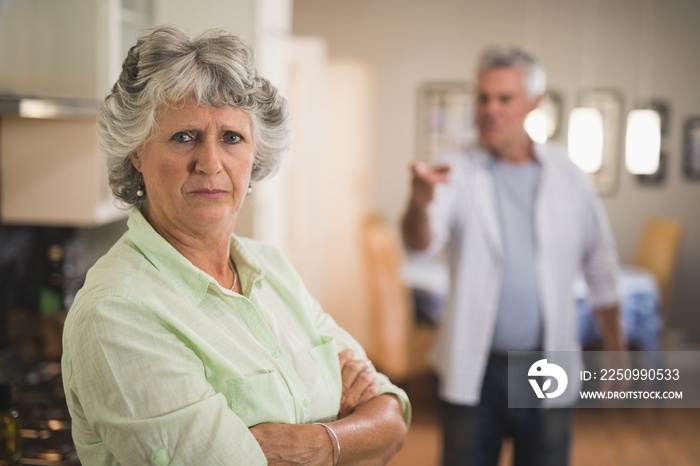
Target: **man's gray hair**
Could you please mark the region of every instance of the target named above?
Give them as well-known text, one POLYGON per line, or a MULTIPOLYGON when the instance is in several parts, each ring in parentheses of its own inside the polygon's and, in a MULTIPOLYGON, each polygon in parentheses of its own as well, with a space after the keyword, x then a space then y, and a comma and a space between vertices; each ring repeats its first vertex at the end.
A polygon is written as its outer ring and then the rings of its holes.
POLYGON ((499 44, 487 48, 482 54, 479 63, 479 72, 490 69, 507 68, 515 68, 520 70, 522 74, 527 95, 532 100, 542 95, 546 92, 546 73, 543 67, 531 54, 520 48, 515 46, 504 44, 499 44))
POLYGON ((192 39, 180 28, 173 26, 162 26, 142 31, 123 63, 121 75, 106 98, 98 122, 98 135, 101 147, 106 156, 109 181, 113 194, 127 204, 145 211, 145 198, 136 195, 142 178, 130 162, 132 158, 156 131, 156 113, 160 106, 179 104, 191 97, 200 105, 217 107, 230 106, 237 107, 249 113, 252 122, 254 157, 251 180, 260 180, 276 170, 282 153, 288 148, 290 140, 289 110, 286 101, 268 80, 257 75, 252 50, 242 39, 223 30, 210 30, 192 39))

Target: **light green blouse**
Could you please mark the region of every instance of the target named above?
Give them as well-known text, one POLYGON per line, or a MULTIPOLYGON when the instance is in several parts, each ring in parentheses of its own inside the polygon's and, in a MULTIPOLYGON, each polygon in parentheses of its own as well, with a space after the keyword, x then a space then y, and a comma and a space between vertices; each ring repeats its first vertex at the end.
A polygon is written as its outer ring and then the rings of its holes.
MULTIPOLYGON (((63 338, 63 381, 72 421, 73 437, 81 462, 87 465, 201 464, 254 466, 267 464, 261 449, 247 428, 263 422, 304 423, 333 420, 338 413, 341 391, 338 351, 352 347, 356 358, 366 357, 362 347, 329 316, 309 294, 295 270, 275 249, 254 240, 231 236, 231 254, 238 268, 243 296, 223 288, 211 277, 198 269, 155 232, 142 215, 133 208, 128 221, 129 230, 91 270, 67 317, 63 338)), ((411 409, 405 393, 379 374, 380 392, 395 394, 401 402, 406 423, 410 423, 411 409)))

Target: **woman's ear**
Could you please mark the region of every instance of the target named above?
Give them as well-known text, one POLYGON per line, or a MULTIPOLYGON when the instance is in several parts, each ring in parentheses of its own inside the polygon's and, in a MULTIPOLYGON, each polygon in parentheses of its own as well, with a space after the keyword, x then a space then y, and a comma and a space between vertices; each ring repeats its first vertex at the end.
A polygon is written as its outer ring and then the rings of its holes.
POLYGON ((132 164, 134 166, 137 171, 141 172, 141 159, 138 153, 134 154, 130 159, 132 164))

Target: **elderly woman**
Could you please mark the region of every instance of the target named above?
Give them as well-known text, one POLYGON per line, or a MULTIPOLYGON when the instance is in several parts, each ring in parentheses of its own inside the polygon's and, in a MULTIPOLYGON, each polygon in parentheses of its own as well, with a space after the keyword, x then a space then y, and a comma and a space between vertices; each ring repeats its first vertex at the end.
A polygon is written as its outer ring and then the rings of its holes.
POLYGON ((269 82, 255 74, 250 50, 238 37, 212 30, 192 40, 176 27, 162 27, 144 33, 127 55, 121 76, 106 99, 97 129, 108 160, 110 183, 116 196, 132 206, 126 234, 92 268, 69 313, 64 332, 63 378, 77 450, 83 465, 135 465, 158 464, 197 465, 283 465, 386 464, 402 445, 410 418, 410 406, 405 393, 373 370, 360 345, 321 309, 290 264, 274 248, 233 234, 238 215, 254 182, 273 172, 290 136, 286 103, 269 82))

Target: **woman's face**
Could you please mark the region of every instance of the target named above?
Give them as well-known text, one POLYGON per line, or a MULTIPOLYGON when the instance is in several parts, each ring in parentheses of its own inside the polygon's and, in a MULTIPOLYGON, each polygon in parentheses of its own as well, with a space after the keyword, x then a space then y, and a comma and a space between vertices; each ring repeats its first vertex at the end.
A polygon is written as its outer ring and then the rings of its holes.
POLYGON ((236 217, 246 195, 253 163, 253 146, 252 123, 249 115, 241 109, 229 106, 221 108, 198 106, 194 100, 188 100, 183 105, 165 106, 156 113, 157 130, 155 134, 133 158, 132 163, 143 176, 147 202, 147 218, 158 232, 173 235, 184 234, 199 235, 203 229, 220 228, 229 233, 234 229, 236 217))

